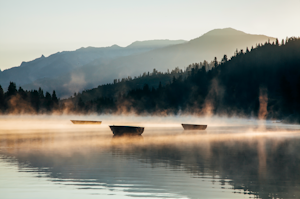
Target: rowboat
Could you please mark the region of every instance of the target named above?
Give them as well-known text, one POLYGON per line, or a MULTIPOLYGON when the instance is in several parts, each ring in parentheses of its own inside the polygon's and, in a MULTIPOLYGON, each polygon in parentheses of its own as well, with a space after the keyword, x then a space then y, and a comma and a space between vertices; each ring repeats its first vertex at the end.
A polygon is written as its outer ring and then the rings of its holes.
POLYGON ((144 127, 128 126, 118 126, 112 125, 114 126, 109 126, 114 135, 125 135, 123 134, 132 135, 141 135, 143 133, 144 129, 144 127))
POLYGON ((203 125, 193 124, 182 124, 182 125, 185 131, 186 130, 205 130, 207 127, 207 125, 203 125))
POLYGON ((101 121, 93 121, 79 120, 72 120, 70 121, 74 124, 85 125, 99 125, 103 122, 101 121))

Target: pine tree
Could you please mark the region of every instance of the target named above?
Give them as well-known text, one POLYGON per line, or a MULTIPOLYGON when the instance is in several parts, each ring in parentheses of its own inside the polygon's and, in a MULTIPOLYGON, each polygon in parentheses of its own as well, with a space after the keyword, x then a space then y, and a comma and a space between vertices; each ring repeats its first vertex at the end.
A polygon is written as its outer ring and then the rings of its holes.
POLYGON ((40 86, 38 91, 39 95, 39 96, 42 100, 44 98, 44 94, 42 89, 41 88, 40 86))
POLYGON ((217 57, 215 57, 214 60, 214 67, 216 68, 218 65, 217 57))
POLYGON ((37 113, 38 113, 38 112, 40 108, 40 101, 39 94, 37 90, 32 91, 30 93, 30 97, 31 105, 37 113))
POLYGON ((14 82, 10 82, 9 86, 8 87, 8 92, 7 90, 6 94, 8 97, 11 96, 16 95, 17 92, 16 85, 14 82))
POLYGON ((55 104, 58 105, 58 98, 57 98, 55 90, 53 90, 52 97, 52 101, 55 106, 55 104))
POLYGON ((221 62, 223 63, 223 64, 227 62, 227 55, 224 55, 221 62))
POLYGON ((19 87, 18 92, 19 96, 20 95, 23 100, 26 100, 27 98, 27 94, 23 89, 22 87, 19 87))
POLYGON ((46 92, 44 101, 44 105, 47 111, 51 111, 53 107, 53 105, 51 95, 49 92, 46 92))

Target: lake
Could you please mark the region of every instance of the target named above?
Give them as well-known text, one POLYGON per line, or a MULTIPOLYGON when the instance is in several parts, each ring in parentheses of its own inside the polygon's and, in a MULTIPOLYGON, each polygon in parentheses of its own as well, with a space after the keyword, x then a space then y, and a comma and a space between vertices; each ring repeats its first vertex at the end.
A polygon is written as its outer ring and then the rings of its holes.
POLYGON ((226 118, 200 118, 191 116, 159 117, 117 116, 109 115, 105 116, 0 116, 0 199, 25 198, 33 199, 38 198, 201 198, 205 199, 226 198, 234 199, 243 198, 300 198, 300 126, 283 124, 276 121, 258 121, 254 119, 226 118), (130 125, 145 126, 145 130, 142 136, 124 137, 114 137, 108 126, 113 125, 130 125), (180 123, 199 123, 208 124, 208 128, 203 131, 184 131, 180 123), (73 125, 69 119, 79 119, 102 120, 102 125, 73 125))

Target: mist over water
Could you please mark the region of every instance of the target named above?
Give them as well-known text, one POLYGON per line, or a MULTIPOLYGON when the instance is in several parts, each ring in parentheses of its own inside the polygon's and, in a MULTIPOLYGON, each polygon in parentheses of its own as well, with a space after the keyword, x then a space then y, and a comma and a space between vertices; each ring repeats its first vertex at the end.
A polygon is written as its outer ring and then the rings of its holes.
POLYGON ((66 115, 64 116, 4 116, 0 118, 0 188, 1 198, 40 198, 64 198, 68 197, 77 198, 124 198, 141 197, 164 198, 300 198, 300 126, 283 124, 276 121, 262 121, 251 119, 209 117, 203 118, 190 116, 158 117, 118 116, 111 115, 97 116, 78 116, 66 115), (108 125, 127 125, 144 126, 145 130, 142 136, 130 137, 114 137, 108 125), (204 131, 184 131, 180 123, 208 124, 208 128, 204 131), (96 120, 104 121, 101 125, 73 125, 69 119, 96 120))

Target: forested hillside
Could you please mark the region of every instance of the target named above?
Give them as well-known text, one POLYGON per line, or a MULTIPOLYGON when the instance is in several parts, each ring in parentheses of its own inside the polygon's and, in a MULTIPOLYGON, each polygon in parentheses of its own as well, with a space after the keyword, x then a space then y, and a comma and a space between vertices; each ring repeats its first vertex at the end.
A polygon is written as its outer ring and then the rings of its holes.
POLYGON ((174 74, 171 82, 164 85, 160 84, 155 87, 150 86, 146 84, 141 88, 134 88, 125 93, 120 90, 112 97, 99 97, 95 100, 83 101, 80 97, 71 99, 74 105, 73 110, 82 112, 115 113, 126 113, 133 112, 139 114, 176 114, 180 113, 205 115, 240 115, 266 118, 287 119, 291 120, 300 116, 300 38, 290 38, 285 41, 272 43, 266 43, 263 45, 259 45, 254 48, 238 51, 230 60, 225 54, 221 61, 214 60, 215 67, 208 71, 203 64, 193 64, 191 70, 179 70, 174 74))
POLYGON ((191 73, 192 69, 200 66, 204 66, 207 71, 214 67, 214 63, 213 61, 209 63, 206 61, 198 63, 194 63, 189 65, 183 69, 181 69, 178 67, 170 71, 164 72, 158 72, 155 68, 151 71, 145 72, 141 75, 132 77, 130 76, 124 78, 118 79, 114 79, 112 83, 104 84, 106 85, 101 85, 96 88, 90 89, 85 90, 81 92, 76 93, 71 97, 77 98, 81 98, 84 102, 88 101, 93 100, 99 97, 115 97, 120 94, 127 94, 130 90, 135 89, 142 88, 146 84, 151 88, 158 88, 159 84, 164 85, 168 84, 172 82, 173 77, 178 78, 179 76, 186 77, 191 73))

